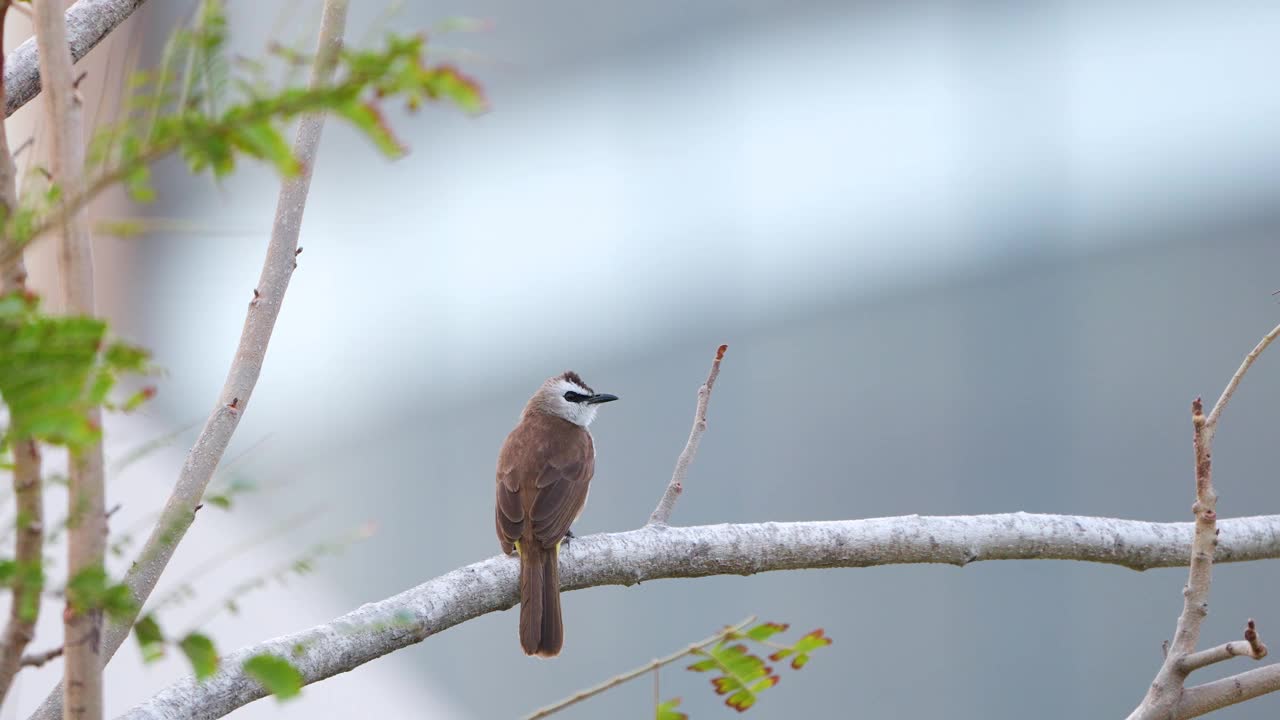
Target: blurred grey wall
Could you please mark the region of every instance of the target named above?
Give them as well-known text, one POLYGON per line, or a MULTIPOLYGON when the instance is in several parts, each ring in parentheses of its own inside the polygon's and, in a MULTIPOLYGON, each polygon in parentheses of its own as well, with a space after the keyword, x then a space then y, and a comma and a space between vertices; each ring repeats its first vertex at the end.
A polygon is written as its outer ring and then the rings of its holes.
MULTIPOLYGON (((1192 496, 1188 404, 1197 393, 1214 398, 1247 350, 1280 317, 1277 188, 1280 6, 1266 2, 794 3, 604 4, 565 2, 415 3, 384 19, 380 2, 354 6, 350 39, 426 27, 459 13, 491 19, 487 32, 432 34, 438 50, 483 81, 493 111, 474 119, 441 107, 391 119, 414 152, 391 165, 338 123, 329 124, 303 231, 305 248, 239 446, 268 438, 253 455, 252 472, 287 489, 251 498, 246 527, 268 527, 315 501, 327 508, 317 523, 335 533, 372 517, 380 534, 320 568, 333 596, 353 607, 498 551, 491 525, 493 457, 530 391, 546 376, 572 366, 596 387, 622 396, 596 423, 599 469, 578 534, 635 528, 648 516, 688 431, 694 396, 716 343, 730 343, 707 437, 674 520, 687 524, 1025 510, 1187 520, 1192 496)), ((552 663, 519 654, 513 612, 484 617, 338 680, 358 694, 361 674, 396 666, 467 718, 511 717, 680 646, 746 614, 828 630, 837 644, 762 699, 760 715, 1017 717, 1123 716, 1142 696, 1179 609, 1183 571, 1135 572, 1065 562, 818 571, 594 589, 565 596, 567 651, 552 663)), ((276 181, 251 168, 216 189, 165 168, 162 213, 195 219, 209 234, 157 236, 138 243, 132 271, 136 330, 170 372, 154 414, 175 424, 203 415, 223 378, 266 241, 276 181)), ((1259 364, 1226 416, 1216 451, 1224 515, 1276 512, 1274 449, 1280 360, 1259 364)), ((1275 564, 1219 567, 1206 643, 1236 637, 1246 616, 1277 628, 1275 564)), ((315 4, 231 3, 237 51, 256 55, 273 32, 301 41, 313 31, 315 4)), ((681 695, 693 717, 726 717, 701 677, 669 670, 663 695, 681 695)), ((636 685, 585 703, 565 717, 647 714, 649 687, 636 685)), ((1280 701, 1270 697, 1219 715, 1269 718, 1280 701)), ((157 31, 183 11, 178 4, 152 12, 157 31)), ((297 707, 324 718, 325 704, 303 698, 297 707)))

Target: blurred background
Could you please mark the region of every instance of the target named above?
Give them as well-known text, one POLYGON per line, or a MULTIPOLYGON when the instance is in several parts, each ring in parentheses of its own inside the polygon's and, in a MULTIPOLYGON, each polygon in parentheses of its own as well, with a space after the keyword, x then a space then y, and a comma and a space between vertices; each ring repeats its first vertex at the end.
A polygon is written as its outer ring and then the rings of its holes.
MULTIPOLYGON (((1280 91, 1280 5, 1267 2, 805 2, 708 0, 700 3, 422 2, 392 4, 353 2, 347 39, 369 45, 387 30, 428 30, 438 52, 482 82, 492 109, 474 118, 442 106, 390 119, 412 154, 393 163, 336 121, 328 123, 302 232, 304 249, 259 383, 218 487, 240 488, 231 512, 203 509, 160 593, 180 591, 188 573, 195 596, 161 615, 167 627, 204 627, 225 650, 301 629, 498 551, 491 518, 495 453, 529 395, 544 378, 572 367, 597 389, 622 396, 593 425, 600 460, 578 535, 632 529, 648 518, 688 433, 696 392, 718 343, 730 346, 710 412, 710 427, 673 521, 680 524, 1029 511, 1188 521, 1192 496, 1189 400, 1216 397, 1245 353, 1280 319, 1280 91), (236 595, 239 614, 216 612, 229 588, 258 578, 265 587, 236 595), (304 578, 279 570, 333 543, 304 578)), ((513 718, 752 615, 828 632, 836 643, 763 697, 753 717, 887 717, 1123 717, 1143 696, 1180 609, 1183 569, 1145 572, 1061 561, 777 573, 584 590, 565 595, 566 651, 551 663, 525 658, 516 641, 516 610, 489 615, 314 687, 292 702, 258 701, 234 717, 513 718)), ((144 533, 223 381, 265 249, 278 182, 268 170, 249 166, 218 186, 170 162, 157 169, 160 203, 145 209, 172 229, 129 241, 100 239, 101 301, 121 333, 151 348, 166 371, 155 403, 108 428, 114 459, 169 433, 162 447, 118 472, 110 492, 124 505, 115 528, 144 533)), ((1280 412, 1280 359, 1264 356, 1234 400, 1216 441, 1221 515, 1280 513, 1276 433, 1280 412)), ((1280 631, 1280 570, 1267 562, 1218 567, 1205 645, 1237 638, 1247 616, 1258 619, 1264 640, 1280 631)), ((320 3, 229 0, 234 53, 259 58, 270 40, 310 48, 320 3)), ((194 2, 150 3, 81 65, 108 89, 132 52, 151 59, 194 2)), ((180 658, 144 667, 132 641, 109 668, 109 709, 121 712, 188 671, 180 658)), ((566 711, 564 718, 645 717, 651 713, 648 681, 628 685, 566 711)), ((737 716, 679 664, 663 674, 663 691, 697 719, 737 716)), ((5 718, 25 716, 61 670, 24 674, 5 718)), ((1272 718, 1280 707, 1278 695, 1219 712, 1221 718, 1272 718)), ((1196 673, 1199 681, 1245 668, 1241 661, 1196 673)), ((40 125, 36 102, 11 122, 40 125)), ((108 200, 101 215, 140 212, 108 200)))

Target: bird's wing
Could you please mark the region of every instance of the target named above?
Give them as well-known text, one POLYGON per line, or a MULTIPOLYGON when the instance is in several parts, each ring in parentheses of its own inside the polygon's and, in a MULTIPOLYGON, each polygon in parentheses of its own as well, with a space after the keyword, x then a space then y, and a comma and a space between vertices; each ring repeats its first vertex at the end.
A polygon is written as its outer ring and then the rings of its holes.
POLYGON ((583 432, 582 436, 586 438, 585 448, 581 443, 572 443, 572 450, 547 457, 535 484, 536 494, 530 514, 534 538, 545 547, 551 547, 562 539, 583 507, 594 470, 594 456, 589 435, 583 432))
MULTIPOLYGON (((582 508, 594 470, 594 449, 590 435, 585 429, 574 426, 570 428, 554 427, 552 431, 538 425, 530 424, 512 432, 498 457, 495 521, 498 537, 505 552, 511 553, 517 541, 526 538, 550 548, 561 540, 582 508)), ((546 423, 568 423, 557 418, 546 423)))
POLYGON ((503 475, 499 474, 497 486, 496 515, 496 528, 502 549, 507 555, 514 551, 514 543, 519 540, 524 526, 525 514, 521 504, 517 486, 511 488, 503 479, 503 475))
POLYGON ((513 459, 519 455, 520 440, 514 431, 506 440, 500 453, 497 474, 495 517, 497 534, 503 551, 510 555, 514 550, 514 545, 521 537, 525 523, 526 515, 519 491, 521 486, 520 467, 513 459))

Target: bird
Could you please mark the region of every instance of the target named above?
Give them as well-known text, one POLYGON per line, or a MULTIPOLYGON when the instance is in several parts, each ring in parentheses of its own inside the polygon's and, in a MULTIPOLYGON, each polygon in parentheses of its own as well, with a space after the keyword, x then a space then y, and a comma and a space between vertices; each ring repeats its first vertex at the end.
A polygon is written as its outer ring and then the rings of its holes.
POLYGON ((595 418, 599 405, 617 400, 617 395, 597 393, 572 370, 547 378, 528 401, 519 420, 502 445, 497 461, 495 522, 498 539, 505 555, 518 554, 520 565, 520 600, 519 639, 524 654, 547 658, 560 654, 563 638, 558 565, 560 543, 573 536, 569 528, 583 511, 594 471, 596 454, 589 426, 595 418))

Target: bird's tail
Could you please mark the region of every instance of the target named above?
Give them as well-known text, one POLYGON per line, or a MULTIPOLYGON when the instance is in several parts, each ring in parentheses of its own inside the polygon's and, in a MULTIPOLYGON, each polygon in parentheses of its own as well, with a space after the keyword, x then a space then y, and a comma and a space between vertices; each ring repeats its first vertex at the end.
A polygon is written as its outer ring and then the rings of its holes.
POLYGON ((519 628, 521 646, 526 654, 544 657, 552 657, 559 654, 563 643, 563 630, 560 601, 560 586, 558 572, 558 547, 544 548, 534 543, 521 543, 520 552, 521 569, 520 582, 520 596, 521 602, 519 628))

